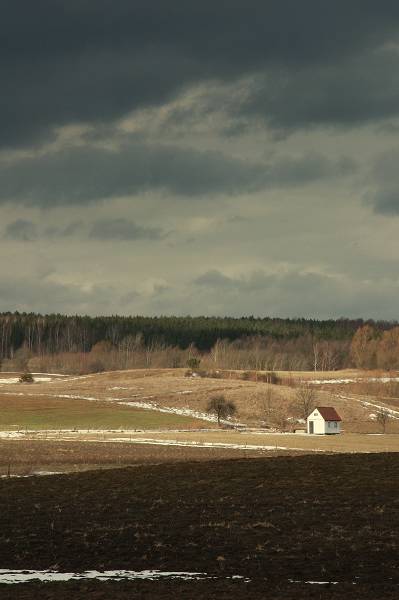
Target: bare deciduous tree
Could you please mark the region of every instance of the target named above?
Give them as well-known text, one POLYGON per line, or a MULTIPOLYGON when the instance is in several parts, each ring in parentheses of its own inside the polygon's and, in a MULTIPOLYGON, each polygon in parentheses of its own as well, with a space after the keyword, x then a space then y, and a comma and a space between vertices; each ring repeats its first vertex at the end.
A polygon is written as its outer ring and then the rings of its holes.
POLYGON ((217 417, 219 427, 221 420, 231 416, 236 413, 236 407, 234 403, 230 401, 226 401, 225 397, 222 395, 218 395, 211 398, 208 404, 207 411, 209 413, 214 413, 217 417))
POLYGON ((385 433, 387 425, 389 421, 391 416, 389 412, 386 408, 381 408, 376 412, 377 421, 381 426, 383 433, 385 433))
POLYGON ((275 410, 275 404, 274 400, 275 400, 273 391, 271 387, 267 387, 267 389, 262 394, 260 398, 260 406, 264 419, 266 423, 270 423, 272 421, 272 417, 275 410))
POLYGON ((306 420, 309 415, 315 407, 316 401, 317 396, 314 388, 309 384, 302 384, 296 391, 296 405, 300 413, 300 417, 306 420))

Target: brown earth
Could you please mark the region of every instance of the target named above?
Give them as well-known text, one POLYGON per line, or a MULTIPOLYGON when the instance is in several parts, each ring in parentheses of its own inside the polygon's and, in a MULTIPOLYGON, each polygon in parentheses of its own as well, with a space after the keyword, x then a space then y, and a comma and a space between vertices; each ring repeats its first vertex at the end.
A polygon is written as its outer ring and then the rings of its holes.
POLYGON ((116 443, 31 440, 0 440, 0 475, 27 475, 39 472, 68 472, 85 471, 94 469, 118 467, 141 464, 154 464, 176 462, 219 460, 233 458, 251 458, 263 456, 290 455, 300 454, 300 452, 271 451, 241 450, 235 450, 219 448, 206 448, 148 445, 139 445, 127 443, 116 443))
POLYGON ((395 454, 369 454, 365 455, 317 455, 159 465, 46 477, 0 480, 0 564, 2 568, 37 569, 54 568, 67 571, 120 569, 204 572, 221 579, 199 582, 149 582, 115 583, 75 582, 70 584, 24 585, 1 589, 4 598, 63 598, 76 592, 76 597, 111 598, 166 598, 175 595, 180 598, 346 598, 394 598, 398 590, 397 549, 399 529, 399 456, 395 454), (289 583, 290 579, 301 581, 338 581, 337 585, 326 588, 289 583), (234 574, 252 579, 250 584, 223 579, 234 574))
POLYGON ((319 585, 294 584, 258 579, 250 582, 234 581, 185 581, 151 582, 145 581, 124 583, 120 582, 76 582, 45 584, 35 583, 4 587, 0 591, 0 600, 166 600, 174 599, 179 600, 368 600, 397 600, 399 591, 396 585, 387 583, 373 584, 348 584, 319 586, 319 585))

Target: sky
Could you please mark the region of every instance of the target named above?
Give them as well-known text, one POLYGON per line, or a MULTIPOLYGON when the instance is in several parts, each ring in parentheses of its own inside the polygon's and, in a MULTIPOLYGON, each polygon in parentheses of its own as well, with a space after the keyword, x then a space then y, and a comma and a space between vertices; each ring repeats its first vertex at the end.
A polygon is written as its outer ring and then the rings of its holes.
POLYGON ((168 0, 3 0, 0 28, 0 311, 56 312, 71 314, 270 316, 324 318, 354 317, 398 319, 399 269, 399 2, 392 0, 232 0, 228 2, 168 0))

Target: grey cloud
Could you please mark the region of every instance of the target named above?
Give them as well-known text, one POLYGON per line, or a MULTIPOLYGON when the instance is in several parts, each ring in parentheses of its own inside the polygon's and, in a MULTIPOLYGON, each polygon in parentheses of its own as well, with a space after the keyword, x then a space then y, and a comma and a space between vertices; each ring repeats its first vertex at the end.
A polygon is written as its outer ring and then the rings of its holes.
POLYGON ((256 76, 250 84, 246 101, 231 111, 235 117, 255 116, 263 118, 271 127, 284 132, 311 126, 335 126, 350 127, 399 115, 399 52, 397 46, 375 50, 367 50, 361 55, 356 55, 342 61, 323 64, 304 65, 277 69, 273 68, 256 76))
POLYGON ((100 220, 96 221, 93 225, 90 232, 89 237, 93 239, 107 241, 113 241, 117 240, 122 241, 131 241, 143 239, 154 240, 162 239, 165 235, 160 228, 147 227, 143 227, 129 220, 118 218, 120 219, 100 220))
POLYGON ((195 279, 193 283, 200 286, 206 286, 218 288, 235 288, 235 283, 233 279, 223 274, 217 270, 213 269, 206 272, 195 279))
POLYGON ((82 228, 82 224, 77 222, 73 222, 65 225, 41 227, 31 220, 20 218, 8 224, 5 228, 3 238, 7 240, 24 241, 32 242, 41 239, 53 239, 64 238, 72 236, 82 228))
POLYGON ((365 199, 367 204, 371 204, 375 213, 387 216, 399 216, 399 186, 397 187, 389 189, 382 188, 373 193, 367 193, 365 199))
POLYGON ((41 278, 39 279, 25 277, 21 278, 9 276, 3 276, 0 286, 0 311, 12 311, 17 310, 21 312, 33 312, 49 313, 55 310, 69 314, 88 314, 93 312, 93 306, 97 311, 111 313, 114 309, 115 302, 119 300, 118 291, 110 286, 97 285, 87 289, 77 285, 65 284, 41 278))
POLYGON ((370 184, 371 188, 365 195, 364 199, 366 204, 372 207, 374 212, 382 215, 393 216, 399 215, 399 172, 398 168, 399 160, 399 148, 382 154, 375 161, 370 176, 370 184))
POLYGON ((37 239, 38 235, 37 227, 32 221, 23 219, 17 219, 6 226, 4 233, 4 238, 8 240, 14 240, 27 242, 28 241, 33 241, 37 239))
POLYGON ((3 236, 4 239, 17 241, 30 242, 46 239, 55 241, 80 234, 81 239, 109 241, 131 241, 143 239, 154 240, 159 240, 165 238, 167 234, 159 228, 153 227, 144 227, 128 219, 117 218, 113 219, 105 219, 95 220, 90 226, 88 230, 84 223, 75 221, 65 225, 51 225, 42 227, 30 220, 22 219, 18 219, 8 224, 5 229, 3 236))
POLYGON ((17 163, 0 167, 0 201, 18 200, 28 205, 52 206, 63 204, 75 204, 142 192, 151 189, 165 190, 173 194, 190 196, 211 193, 231 193, 259 188, 263 175, 263 167, 228 157, 218 152, 203 152, 170 146, 151 145, 140 142, 122 146, 119 152, 108 150, 88 147, 63 150, 57 153, 23 160, 17 163))
MULTIPOLYGON (((357 0, 328 3, 312 0, 300 3, 296 0, 232 0, 227 7, 207 0, 197 4, 180 0, 170 3, 159 0, 143 2, 100 0, 63 0, 56 2, 49 0, 4 0, 2 4, 2 33, 0 123, 2 145, 33 143, 53 134, 53 128, 72 122, 89 122, 102 124, 116 119, 136 108, 162 104, 188 85, 212 79, 233 81, 256 72, 278 71, 293 78, 293 67, 304 73, 302 87, 309 79, 305 71, 309 66, 327 69, 338 64, 335 85, 341 80, 340 71, 347 61, 387 42, 396 37, 399 17, 399 5, 393 0, 357 0)), ((282 121, 284 109, 279 103, 281 99, 292 105, 290 93, 299 89, 296 83, 276 90, 275 103, 270 95, 266 107, 276 122, 282 121)), ((298 118, 303 121, 305 103, 317 114, 326 100, 339 113, 339 96, 330 97, 323 93, 318 98, 298 96, 298 118)), ((373 111, 379 115, 386 109, 383 92, 373 111)))
POLYGON ((347 157, 343 157, 337 160, 332 160, 327 158, 320 154, 305 154, 300 157, 291 157, 289 156, 278 159, 265 170, 265 182, 268 187, 295 186, 333 177, 344 177, 353 173, 357 170, 356 162, 352 159, 347 157))
POLYGON ((230 157, 215 151, 206 152, 174 146, 149 144, 141 141, 132 141, 121 146, 118 151, 95 148, 89 146, 63 149, 59 152, 21 160, 17 163, 0 165, 0 202, 18 201, 24 204, 46 207, 96 202, 102 199, 136 194, 149 190, 165 191, 171 194, 185 197, 218 194, 233 194, 256 191, 262 188, 305 184, 328 177, 345 176, 357 168, 352 160, 344 158, 334 161, 321 156, 307 155, 296 157, 279 157, 269 164, 253 163, 230 157))
POLYGON ((82 223, 75 221, 65 225, 55 226, 53 225, 45 227, 42 233, 42 237, 53 238, 58 238, 62 237, 63 238, 72 236, 77 233, 82 229, 82 223))
POLYGON ((354 275, 349 278, 343 275, 331 275, 313 272, 301 272, 291 269, 286 269, 278 273, 268 273, 261 271, 256 271, 236 277, 230 277, 216 270, 207 272, 193 281, 194 292, 185 301, 193 306, 192 311, 198 313, 199 306, 207 306, 206 314, 224 315, 228 306, 228 313, 235 316, 246 315, 319 318, 359 317, 361 315, 367 318, 396 318, 395 299, 399 291, 399 284, 391 279, 361 280, 354 275))

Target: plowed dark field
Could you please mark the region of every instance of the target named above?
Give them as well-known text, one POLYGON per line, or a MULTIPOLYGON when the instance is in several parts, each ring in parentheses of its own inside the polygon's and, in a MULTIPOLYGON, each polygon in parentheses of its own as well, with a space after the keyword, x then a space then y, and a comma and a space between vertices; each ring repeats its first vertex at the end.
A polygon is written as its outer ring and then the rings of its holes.
POLYGON ((61 571, 72 571, 120 569, 205 572, 216 578, 204 581, 81 582, 0 586, 0 598, 39 599, 90 598, 285 598, 399 598, 398 542, 399 528, 399 457, 395 454, 341 455, 288 457, 156 465, 40 478, 1 480, 0 485, 0 567, 12 569, 55 569, 61 571), (294 583, 289 581, 336 581, 336 585, 325 586, 294 583), (252 581, 225 579, 234 575, 242 575, 252 581))

